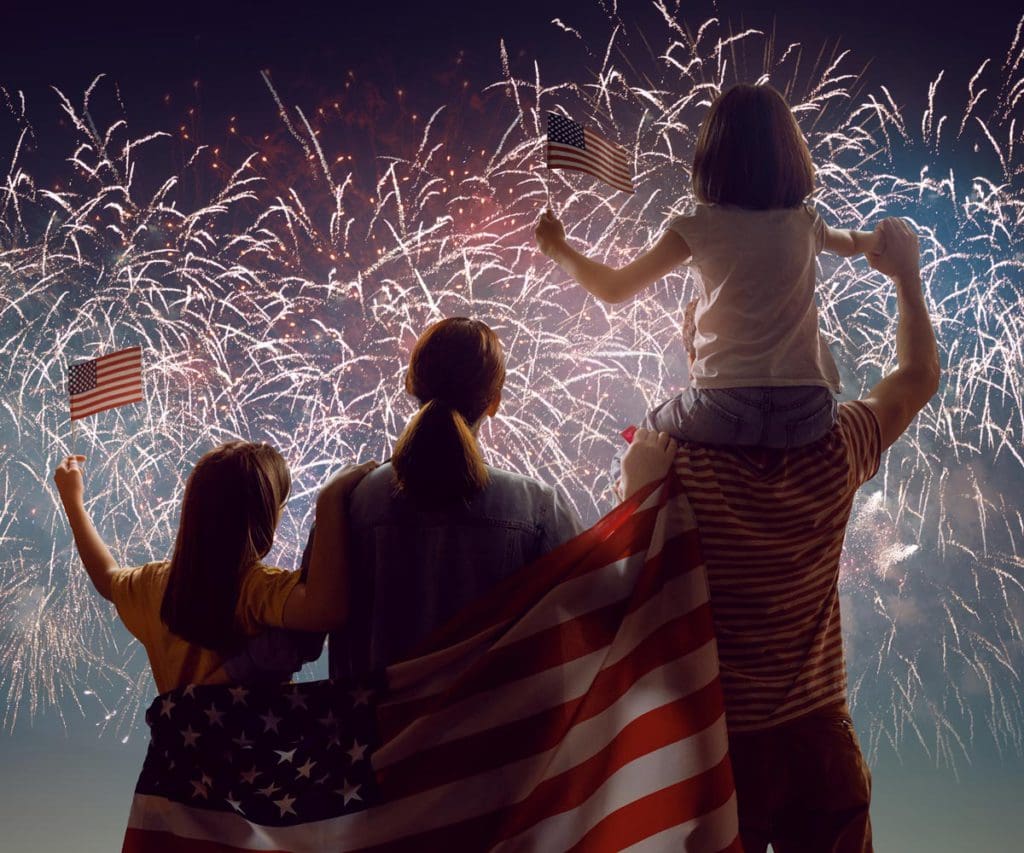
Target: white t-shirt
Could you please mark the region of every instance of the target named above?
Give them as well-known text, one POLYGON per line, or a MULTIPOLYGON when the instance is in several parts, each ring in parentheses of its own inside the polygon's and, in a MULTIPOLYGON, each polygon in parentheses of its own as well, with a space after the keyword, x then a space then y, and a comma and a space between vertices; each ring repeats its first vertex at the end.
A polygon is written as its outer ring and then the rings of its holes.
POLYGON ((692 253, 689 263, 698 268, 701 285, 696 313, 695 360, 690 372, 694 388, 762 387, 807 385, 828 387, 836 394, 842 389, 837 368, 819 329, 815 298, 816 256, 823 247, 824 223, 811 206, 756 211, 724 205, 697 205, 694 214, 673 219, 667 227, 684 238, 692 253))

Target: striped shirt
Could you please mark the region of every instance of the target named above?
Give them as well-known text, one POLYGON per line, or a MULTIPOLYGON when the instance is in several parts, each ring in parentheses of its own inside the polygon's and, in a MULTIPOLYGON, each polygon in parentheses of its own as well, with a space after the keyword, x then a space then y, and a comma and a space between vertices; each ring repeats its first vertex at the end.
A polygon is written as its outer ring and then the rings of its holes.
POLYGON ((820 442, 783 452, 683 444, 675 465, 694 510, 707 567, 730 733, 762 730, 846 700, 846 678, 841 632, 838 581, 840 555, 855 493, 879 468, 881 447, 878 421, 866 404, 857 402, 840 404, 837 427, 820 442))

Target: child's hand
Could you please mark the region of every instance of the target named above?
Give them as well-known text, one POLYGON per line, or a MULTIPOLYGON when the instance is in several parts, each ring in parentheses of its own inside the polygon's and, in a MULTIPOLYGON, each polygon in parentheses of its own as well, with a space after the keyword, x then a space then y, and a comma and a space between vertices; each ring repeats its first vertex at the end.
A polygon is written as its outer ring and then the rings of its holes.
POLYGON ((876 256, 884 253, 886 244, 885 235, 885 229, 880 222, 875 227, 871 233, 870 231, 869 245, 865 247, 864 255, 868 256, 874 255, 876 256))
POLYGON ((876 228, 883 236, 885 251, 880 253, 867 255, 868 262, 875 269, 896 280, 907 278, 919 280, 920 262, 918 237, 903 218, 893 217, 882 220, 876 228))
POLYGON ((364 477, 378 466, 378 462, 371 460, 361 464, 348 466, 335 473, 322 488, 317 498, 318 505, 330 504, 336 506, 345 503, 353 490, 364 477))
POLYGON ((642 428, 636 430, 629 448, 623 456, 621 468, 621 477, 624 500, 630 497, 643 486, 651 482, 663 479, 667 474, 675 458, 678 447, 676 441, 664 432, 658 433, 642 428))
POLYGON ((82 455, 73 455, 65 458, 57 467, 54 474, 54 479, 60 498, 65 505, 82 503, 84 495, 84 487, 82 471, 79 463, 85 463, 86 457, 82 455))
POLYGON ((549 207, 540 217, 535 228, 535 237, 538 248, 544 255, 553 259, 558 247, 565 243, 565 232, 562 224, 549 207))

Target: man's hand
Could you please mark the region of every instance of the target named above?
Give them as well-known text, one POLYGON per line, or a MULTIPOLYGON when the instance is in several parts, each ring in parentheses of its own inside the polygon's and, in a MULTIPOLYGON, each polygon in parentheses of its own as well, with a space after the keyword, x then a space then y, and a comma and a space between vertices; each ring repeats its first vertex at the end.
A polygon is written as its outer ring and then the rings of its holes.
POLYGON ((667 474, 675 458, 678 447, 676 441, 664 432, 657 433, 642 428, 636 430, 632 441, 622 460, 621 477, 624 501, 630 497, 643 486, 651 482, 663 479, 667 474))
POLYGON ((64 506, 74 506, 83 502, 84 494, 84 487, 82 470, 79 463, 85 463, 86 457, 82 455, 73 455, 65 458, 57 467, 54 474, 54 480, 60 497, 64 506))
POLYGON ((549 207, 540 217, 535 228, 535 237, 538 248, 545 256, 554 259, 558 249, 566 244, 564 227, 561 222, 554 214, 549 207))
POLYGON ((892 278, 898 284, 907 280, 919 281, 920 267, 919 241, 916 234, 903 219, 894 217, 885 219, 876 226, 875 232, 879 234, 882 247, 881 253, 869 253, 867 257, 869 264, 875 269, 892 278))
POLYGON ((920 254, 917 236, 903 219, 891 218, 882 221, 878 226, 885 240, 885 250, 880 254, 867 256, 871 266, 892 278, 896 289, 898 317, 896 336, 897 367, 880 381, 862 401, 873 410, 879 424, 882 450, 891 446, 908 427, 918 413, 938 391, 940 380, 940 366, 936 342, 920 278, 920 254))

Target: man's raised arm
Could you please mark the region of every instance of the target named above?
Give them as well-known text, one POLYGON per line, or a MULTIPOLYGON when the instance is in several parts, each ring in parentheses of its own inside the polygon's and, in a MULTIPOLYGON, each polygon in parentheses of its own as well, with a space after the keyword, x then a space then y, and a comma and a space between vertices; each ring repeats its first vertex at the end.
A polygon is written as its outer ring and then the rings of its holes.
POLYGON ((896 347, 897 367, 874 387, 863 401, 873 410, 880 424, 882 450, 893 444, 935 394, 939 388, 940 368, 936 341, 921 286, 918 237, 902 219, 890 218, 879 224, 884 229, 885 249, 881 255, 868 255, 869 262, 876 269, 892 278, 897 292, 898 318, 896 347))

